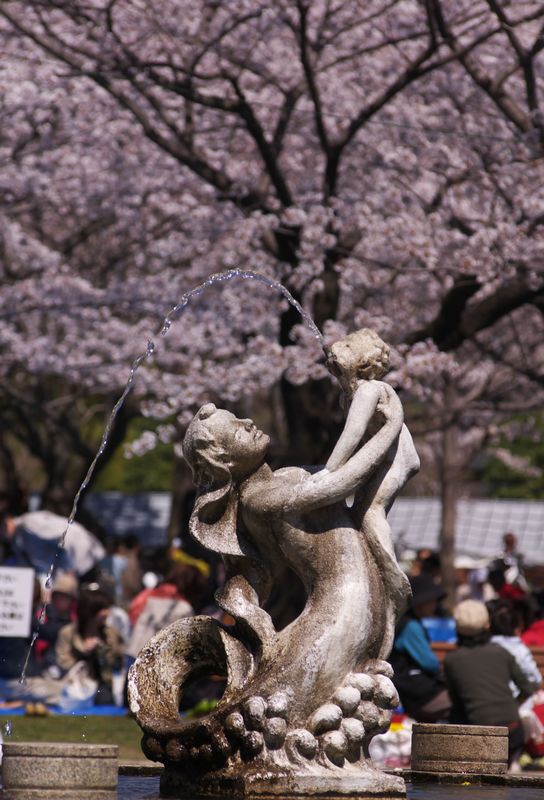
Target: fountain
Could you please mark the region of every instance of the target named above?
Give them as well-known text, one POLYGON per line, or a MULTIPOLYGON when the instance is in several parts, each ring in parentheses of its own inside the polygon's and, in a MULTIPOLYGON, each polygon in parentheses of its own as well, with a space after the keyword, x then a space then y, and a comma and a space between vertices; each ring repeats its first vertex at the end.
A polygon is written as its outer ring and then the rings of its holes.
MULTIPOLYGON (((232 630, 202 616, 163 630, 141 653, 130 675, 131 707, 144 731, 144 753, 167 764, 160 791, 178 796, 204 796, 217 793, 264 796, 269 790, 276 794, 359 796, 405 797, 404 781, 374 770, 368 755, 370 737, 389 726, 390 710, 399 702, 385 658, 391 645, 396 615, 405 600, 407 582, 395 562, 385 518, 386 508, 418 463, 408 433, 402 423, 402 410, 394 391, 374 379, 382 376, 389 349, 378 340, 349 338, 329 352, 311 318, 282 284, 252 271, 234 269, 213 275, 185 295, 165 317, 158 333, 164 337, 190 300, 210 285, 235 278, 258 281, 280 292, 297 309, 316 338, 357 411, 326 468, 312 475, 304 469, 271 472, 263 463, 268 439, 248 420, 242 421, 210 405, 203 407, 191 425, 185 439, 185 451, 201 490, 191 524, 192 533, 208 548, 224 555, 229 577, 217 601, 236 620, 232 630), (304 612, 284 631, 277 632, 263 604, 277 569, 286 563, 304 582, 308 597, 304 612), (216 711, 193 724, 179 719, 178 699, 185 680, 207 671, 220 671, 227 677, 227 689, 216 711)), ((145 350, 133 361, 125 388, 112 410, 97 453, 75 497, 59 547, 64 545, 82 495, 104 450, 115 419, 133 385, 139 366, 155 352, 155 342, 148 340, 145 350)), ((27 779, 34 749, 8 745, 4 781, 5 796, 24 797, 30 788, 27 779)), ((63 746, 38 747, 43 768, 54 777, 63 746)), ((85 770, 75 769, 72 790, 85 793, 85 770)), ((106 795, 113 790, 107 752, 106 795)), ((51 796, 64 790, 62 782, 46 787, 51 796)), ((45 586, 51 587, 56 562, 51 563, 45 586)), ((20 678, 23 684, 35 634, 20 678)))
POLYGON ((345 428, 325 468, 313 472, 298 466, 272 471, 265 462, 269 438, 249 420, 242 420, 210 403, 201 408, 187 429, 183 451, 199 490, 190 525, 191 534, 206 548, 223 556, 227 570, 227 581, 215 599, 236 622, 231 628, 205 616, 178 621, 159 633, 143 649, 129 673, 130 706, 144 732, 143 751, 151 760, 164 762, 161 794, 181 798, 227 797, 345 797, 400 798, 406 795, 403 779, 380 772, 372 764, 367 747, 374 735, 387 729, 398 698, 387 659, 392 643, 396 621, 409 593, 407 580, 395 561, 386 514, 396 494, 420 465, 395 392, 380 380, 387 368, 388 348, 372 331, 360 331, 331 346, 328 364, 347 393, 351 404, 345 428), (277 631, 264 606, 271 585, 286 566, 305 584, 306 604, 301 614, 283 630, 277 631), (185 682, 211 672, 226 677, 226 690, 214 711, 197 720, 182 719, 177 711, 185 682))
MULTIPOLYGON (((164 763, 160 783, 161 796, 197 800, 215 798, 400 798, 407 797, 403 778, 376 770, 368 754, 371 737, 387 729, 398 699, 388 659, 396 621, 404 609, 410 589, 395 559, 386 516, 394 497, 420 465, 396 393, 381 380, 387 368, 388 348, 372 331, 360 331, 327 348, 313 321, 281 284, 251 271, 230 270, 212 276, 184 296, 165 318, 158 333, 164 337, 190 299, 214 283, 239 277, 261 282, 280 292, 295 306, 324 349, 331 373, 338 379, 350 403, 345 428, 324 469, 290 467, 272 471, 265 461, 269 438, 254 425, 210 404, 201 407, 188 428, 183 449, 199 491, 190 525, 191 534, 208 549, 224 557, 227 579, 216 600, 235 622, 230 627, 206 616, 180 620, 159 633, 143 648, 129 674, 130 707, 144 733, 142 744, 146 757, 164 763), (307 595, 304 609, 288 627, 278 631, 264 605, 271 587, 286 566, 302 581, 307 595), (227 687, 215 710, 198 719, 181 718, 178 710, 184 684, 207 674, 224 675, 227 687)), ((51 758, 49 777, 63 758, 95 758, 97 751, 83 755, 52 744, 38 752, 25 745, 25 757, 13 746, 6 797, 67 796, 62 784, 35 787, 36 773, 28 768, 35 755, 51 758), (29 795, 26 775, 34 782, 29 795)), ((153 354, 156 345, 151 340, 132 364, 126 386, 110 416, 97 454, 75 498, 62 543, 70 529, 80 497, 106 445, 113 421, 132 387, 139 365, 153 354)), ((96 765, 96 774, 104 776, 103 797, 116 795, 110 766, 116 754, 105 746, 105 771, 96 765)), ((82 797, 99 789, 84 783, 87 770, 74 766, 81 788, 67 790, 82 797)), ((123 797, 135 796, 123 777, 119 787, 123 797)), ((447 798, 443 791, 433 789, 433 796, 447 798)), ((416 786, 409 797, 422 796, 416 786)), ((55 564, 47 576, 50 584, 55 564)))

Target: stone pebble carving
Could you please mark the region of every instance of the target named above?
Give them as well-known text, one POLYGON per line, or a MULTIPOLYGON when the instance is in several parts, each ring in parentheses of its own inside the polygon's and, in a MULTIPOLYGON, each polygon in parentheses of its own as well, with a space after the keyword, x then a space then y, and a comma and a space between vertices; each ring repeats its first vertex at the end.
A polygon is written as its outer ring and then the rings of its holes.
POLYGON ((313 472, 295 466, 272 471, 265 461, 269 438, 249 420, 242 420, 210 403, 201 408, 187 429, 183 449, 199 490, 190 524, 191 535, 210 550, 223 555, 227 581, 215 599, 236 620, 232 627, 205 616, 180 620, 156 635, 142 650, 129 674, 130 706, 144 732, 143 749, 148 758, 165 763, 161 792, 172 797, 208 797, 219 791, 226 796, 259 797, 270 789, 294 796, 404 797, 403 780, 375 770, 367 753, 372 736, 387 729, 398 698, 387 661, 397 617, 408 598, 408 584, 394 557, 386 516, 395 496, 419 465, 397 395, 381 378, 386 367, 388 347, 370 331, 361 331, 332 346, 329 365, 343 387, 350 404, 345 428, 326 468, 313 472), (272 585, 286 566, 303 582, 307 598, 302 614, 280 631, 264 607, 272 585), (193 677, 215 673, 226 677, 226 691, 215 709, 200 719, 180 718, 178 707, 185 683, 193 677))

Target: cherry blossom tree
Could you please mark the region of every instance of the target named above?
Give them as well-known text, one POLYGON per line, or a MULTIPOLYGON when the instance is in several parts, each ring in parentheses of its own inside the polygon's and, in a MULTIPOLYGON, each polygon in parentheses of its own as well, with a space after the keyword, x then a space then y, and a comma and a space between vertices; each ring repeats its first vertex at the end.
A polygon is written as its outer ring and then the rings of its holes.
MULTIPOLYGON (((377 0, 253 0, 144 3, 140 0, 32 0, 1 5, 3 115, 13 121, 0 142, 3 167, 1 212, 4 280, 0 329, 10 426, 25 404, 26 425, 34 425, 46 386, 45 411, 66 408, 48 427, 67 451, 64 428, 81 431, 80 416, 97 412, 122 387, 128 366, 183 292, 222 267, 251 268, 282 281, 308 309, 330 341, 354 327, 371 326, 395 346, 392 379, 402 389, 424 453, 438 461, 444 504, 445 571, 450 576, 454 498, 465 465, 477 450, 494 443, 498 421, 517 409, 541 403, 544 200, 542 78, 544 8, 540 2, 377 0)), ((341 420, 319 348, 292 308, 261 286, 235 282, 209 291, 184 311, 139 377, 127 416, 139 410, 165 423, 133 445, 136 452, 152 446, 157 437, 178 439, 193 408, 208 398, 242 408, 265 393, 284 460, 321 459, 341 420)))

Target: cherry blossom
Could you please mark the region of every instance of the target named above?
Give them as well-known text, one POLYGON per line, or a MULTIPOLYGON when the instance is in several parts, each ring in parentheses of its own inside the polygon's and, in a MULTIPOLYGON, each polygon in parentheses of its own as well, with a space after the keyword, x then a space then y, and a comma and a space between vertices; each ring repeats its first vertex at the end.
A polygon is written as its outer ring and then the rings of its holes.
POLYGON ((2 283, 0 342, 5 383, 4 424, 39 457, 76 445, 82 462, 89 461, 90 440, 80 436, 81 422, 105 414, 124 384, 131 361, 153 338, 157 349, 138 374, 125 414, 143 413, 165 425, 160 434, 150 429, 131 449, 135 453, 171 435, 177 442, 193 410, 207 399, 246 409, 252 398, 274 397, 273 419, 286 419, 276 432, 285 458, 321 459, 341 419, 319 347, 282 298, 260 285, 234 281, 209 290, 190 305, 164 338, 159 333, 163 317, 186 291, 213 272, 234 267, 256 270, 283 282, 315 318, 329 342, 358 326, 372 326, 393 346, 391 380, 401 389, 423 453, 443 461, 444 430, 458 431, 449 460, 458 474, 477 449, 493 444, 498 419, 541 404, 544 373, 541 312, 544 294, 544 119, 542 107, 544 9, 541 2, 508 3, 504 0, 354 1, 336 0, 196 0, 182 8, 172 0, 10 1, 0 6, 1 111, 10 124, 0 139, 2 283), (48 421, 46 436, 35 421, 41 412, 48 421), (316 440, 315 427, 320 419, 326 434, 316 440))

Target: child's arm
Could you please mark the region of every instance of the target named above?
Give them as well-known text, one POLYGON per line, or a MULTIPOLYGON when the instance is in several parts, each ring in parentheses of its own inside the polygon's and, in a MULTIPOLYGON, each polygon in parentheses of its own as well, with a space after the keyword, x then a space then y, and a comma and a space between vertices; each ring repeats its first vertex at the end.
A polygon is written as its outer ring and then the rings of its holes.
POLYGON ((344 428, 340 437, 333 451, 326 464, 326 468, 331 471, 336 470, 348 460, 360 444, 370 420, 374 414, 381 395, 381 385, 374 381, 361 381, 352 398, 344 428))
POLYGON ((386 455, 392 445, 399 437, 403 422, 402 406, 394 391, 383 408, 384 424, 349 458, 347 462, 334 471, 324 469, 312 475, 308 474, 300 481, 294 481, 286 477, 282 469, 270 477, 247 481, 249 485, 244 491, 243 501, 244 507, 262 517, 272 515, 284 517, 293 513, 298 514, 327 506, 345 499, 370 478, 386 455))

